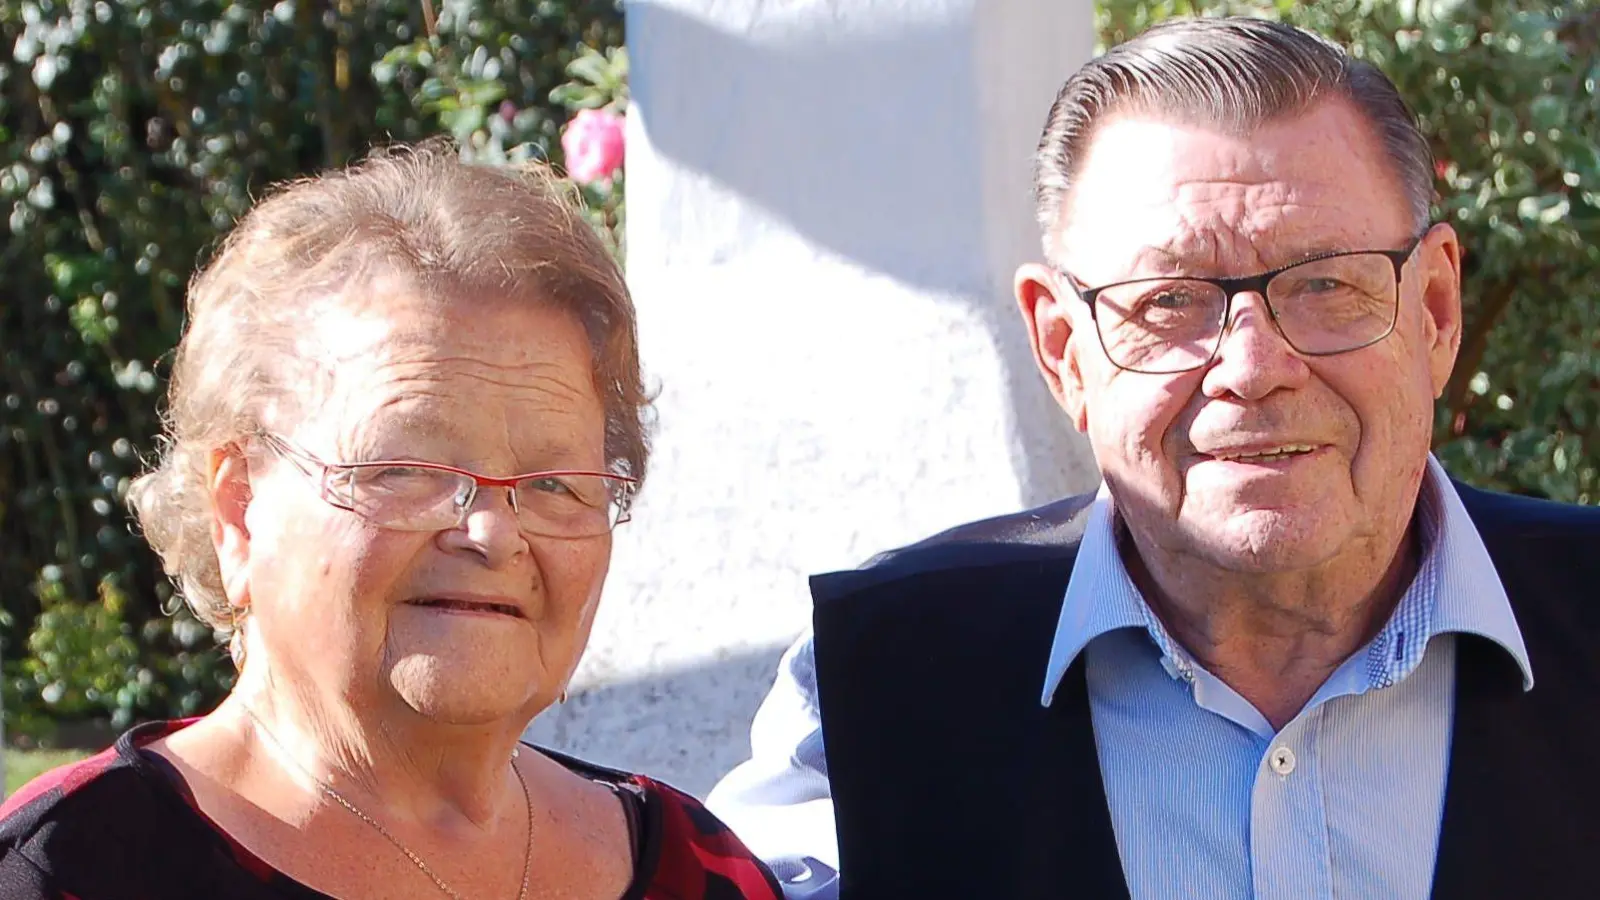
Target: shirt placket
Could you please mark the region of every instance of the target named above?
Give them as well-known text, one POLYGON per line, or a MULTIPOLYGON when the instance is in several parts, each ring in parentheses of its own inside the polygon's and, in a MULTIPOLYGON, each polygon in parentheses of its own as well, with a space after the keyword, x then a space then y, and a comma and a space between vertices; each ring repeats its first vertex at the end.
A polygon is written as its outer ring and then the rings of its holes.
POLYGON ((1293 720, 1264 746, 1252 789, 1250 843, 1252 885, 1254 900, 1329 900, 1333 897, 1325 796, 1322 784, 1318 740, 1324 718, 1320 706, 1293 720))

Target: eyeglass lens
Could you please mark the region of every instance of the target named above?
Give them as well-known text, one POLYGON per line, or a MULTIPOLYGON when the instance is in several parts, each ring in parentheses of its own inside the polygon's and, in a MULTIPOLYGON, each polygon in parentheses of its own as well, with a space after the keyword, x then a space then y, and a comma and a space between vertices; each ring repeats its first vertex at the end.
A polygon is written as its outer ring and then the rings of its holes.
MULTIPOLYGON (((473 479, 466 475, 431 468, 398 466, 362 466, 351 468, 338 489, 350 509, 377 525, 406 530, 441 530, 459 525, 476 493, 473 479)), ((520 524, 529 532, 554 536, 589 536, 607 533, 617 522, 621 509, 613 479, 598 475, 562 475, 525 479, 515 487, 515 506, 520 524)))
MULTIPOLYGON (((1266 299, 1285 339, 1298 351, 1309 354, 1331 354, 1364 346, 1384 336, 1393 325, 1398 305, 1398 283, 1393 261, 1382 253, 1360 253, 1309 261, 1278 273, 1267 285, 1266 299)), ((1125 368, 1154 373, 1174 373, 1198 368, 1211 358, 1221 342, 1229 303, 1227 294, 1219 285, 1199 280, 1176 278, 1139 280, 1105 288, 1096 297, 1095 318, 1105 350, 1113 362, 1125 368)))

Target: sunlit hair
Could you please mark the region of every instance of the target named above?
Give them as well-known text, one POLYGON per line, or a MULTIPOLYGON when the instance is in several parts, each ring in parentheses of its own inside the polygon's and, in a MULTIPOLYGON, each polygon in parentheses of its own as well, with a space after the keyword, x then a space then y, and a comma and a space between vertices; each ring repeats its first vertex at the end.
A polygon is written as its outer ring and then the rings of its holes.
POLYGON ((596 386, 606 410, 606 462, 613 472, 643 478, 647 464, 649 400, 641 381, 634 307, 619 268, 584 218, 572 189, 541 164, 498 168, 465 164, 451 144, 437 141, 383 150, 354 166, 278 186, 247 214, 189 286, 187 326, 173 361, 160 457, 128 492, 133 513, 185 600, 201 621, 223 630, 233 623, 212 542, 207 473, 210 454, 261 430, 267 409, 277 416, 316 396, 316 374, 304 361, 303 337, 309 324, 346 294, 383 275, 403 276, 453 302, 470 303, 474 297, 509 299, 564 308, 580 320, 589 338, 596 386))
POLYGON ((1432 152, 1414 114, 1385 74, 1330 41, 1294 27, 1265 20, 1237 17, 1176 19, 1154 27, 1091 61, 1065 82, 1052 106, 1034 158, 1035 213, 1044 235, 1046 255, 1053 253, 1052 236, 1062 224, 1063 209, 1098 123, 1118 113, 1147 114, 1185 124, 1219 129, 1242 136, 1272 121, 1301 114, 1325 99, 1341 98, 1351 103, 1371 128, 1391 166, 1416 228, 1420 231, 1429 219, 1434 177, 1432 152))

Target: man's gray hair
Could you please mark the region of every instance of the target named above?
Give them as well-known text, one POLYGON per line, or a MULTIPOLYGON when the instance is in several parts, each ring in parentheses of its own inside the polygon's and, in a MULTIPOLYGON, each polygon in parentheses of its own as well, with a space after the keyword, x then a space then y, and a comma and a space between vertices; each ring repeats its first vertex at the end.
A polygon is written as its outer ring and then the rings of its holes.
POLYGON ((1159 25, 1095 58, 1066 81, 1052 105, 1035 157, 1034 186, 1036 212, 1049 252, 1079 165, 1100 120, 1121 112, 1141 113, 1244 135, 1271 121, 1301 113, 1328 97, 1340 97, 1352 103, 1371 126, 1391 164, 1419 232, 1427 226, 1433 194, 1433 155, 1414 114, 1389 78, 1371 64, 1351 57, 1342 47, 1310 32, 1267 20, 1235 17, 1175 19, 1159 25))

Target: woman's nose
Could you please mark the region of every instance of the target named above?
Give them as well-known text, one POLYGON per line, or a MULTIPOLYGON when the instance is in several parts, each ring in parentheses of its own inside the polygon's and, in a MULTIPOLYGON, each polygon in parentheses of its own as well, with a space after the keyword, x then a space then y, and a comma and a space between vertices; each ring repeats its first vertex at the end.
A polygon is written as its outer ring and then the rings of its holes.
POLYGON ((487 487, 478 491, 460 526, 445 534, 457 536, 449 540, 450 548, 472 552, 480 556, 490 568, 502 568, 528 550, 527 540, 519 523, 514 494, 510 488, 487 487))

